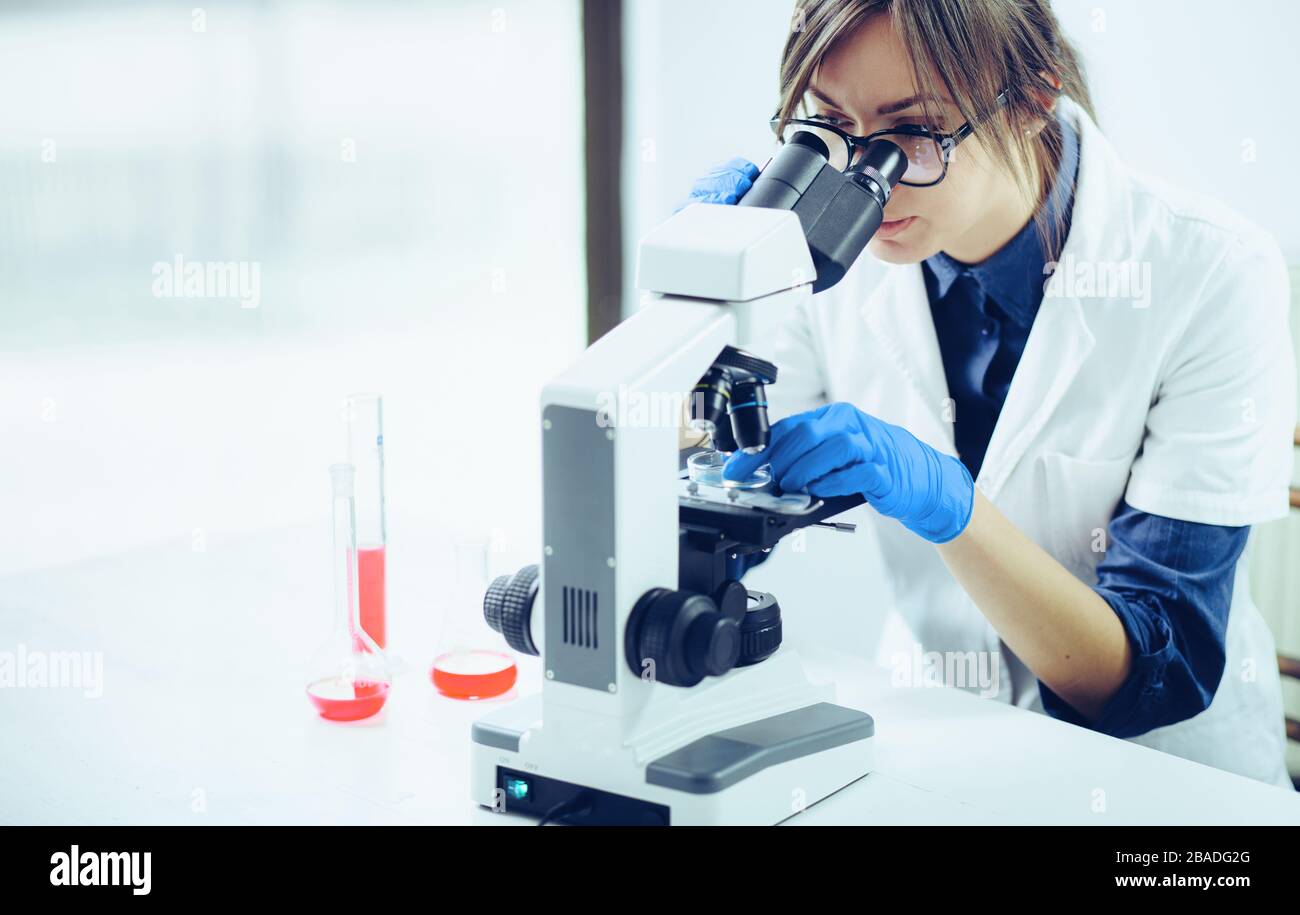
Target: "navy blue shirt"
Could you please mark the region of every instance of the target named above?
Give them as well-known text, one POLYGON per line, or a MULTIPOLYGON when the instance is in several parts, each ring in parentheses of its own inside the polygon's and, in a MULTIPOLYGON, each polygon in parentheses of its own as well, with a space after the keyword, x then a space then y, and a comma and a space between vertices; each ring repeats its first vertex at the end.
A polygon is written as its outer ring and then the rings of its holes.
MULTIPOLYGON (((1098 567, 1095 590, 1108 602, 1125 628, 1135 657, 1131 673, 1096 722, 1088 722, 1039 681, 1043 707, 1050 715, 1120 737, 1129 737, 1191 717, 1209 706, 1224 671, 1226 626, 1236 563, 1245 545, 1250 528, 1207 525, 1147 514, 1122 502, 1108 525, 1108 548, 1098 567)), ((923 272, 954 412, 955 446, 973 478, 977 476, 1042 298, 1046 257, 1034 219, 1004 246, 980 264, 966 265, 941 252, 923 262, 923 272)), ((1053 189, 1043 204, 1049 218, 1061 213, 1068 227, 1079 160, 1078 136, 1070 125, 1061 120, 1064 141, 1060 166, 1053 189)))

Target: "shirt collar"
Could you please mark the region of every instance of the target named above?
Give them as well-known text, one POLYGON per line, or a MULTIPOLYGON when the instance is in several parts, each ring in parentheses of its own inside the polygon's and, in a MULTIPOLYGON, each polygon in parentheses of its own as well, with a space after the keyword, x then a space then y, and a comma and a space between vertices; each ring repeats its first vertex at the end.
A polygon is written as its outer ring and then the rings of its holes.
MULTIPOLYGON (((1031 219, 1007 244, 981 263, 967 266, 941 251, 924 261, 936 279, 939 298, 945 297, 958 277, 965 274, 974 278, 987 296, 991 297, 1013 322, 1025 328, 1031 326, 1042 298, 1046 258, 1035 220, 1031 219)), ((1068 231, 1079 158, 1079 141, 1076 131, 1066 118, 1058 117, 1062 135, 1062 154, 1054 185, 1042 207, 1050 223, 1060 214, 1068 231)))

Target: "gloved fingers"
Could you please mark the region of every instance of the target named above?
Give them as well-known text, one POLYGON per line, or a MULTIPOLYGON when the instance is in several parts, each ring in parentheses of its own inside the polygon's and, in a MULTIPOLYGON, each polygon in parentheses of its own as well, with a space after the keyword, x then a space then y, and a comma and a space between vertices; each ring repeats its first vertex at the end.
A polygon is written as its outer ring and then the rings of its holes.
MULTIPOLYGON (((783 421, 777 423, 773 430, 769 460, 776 474, 785 475, 797 461, 821 443, 840 438, 843 448, 851 446, 859 451, 862 460, 876 460, 877 447, 859 421, 862 414, 852 405, 845 403, 833 403, 788 418, 791 427, 782 429, 783 435, 777 436, 776 431, 783 421)), ((848 463, 848 459, 840 459, 838 465, 848 463)), ((832 468, 822 467, 823 472, 832 468)))
POLYGON ((891 484, 889 469, 884 465, 872 463, 862 463, 853 466, 832 471, 810 482, 806 490, 811 494, 820 497, 830 497, 854 494, 861 494, 870 499, 877 497, 872 495, 887 492, 891 484))
POLYGON ((691 196, 695 201, 725 204, 734 204, 750 190, 759 173, 758 168, 747 160, 737 157, 721 165, 715 167, 694 185, 691 196))
POLYGON ((799 415, 806 417, 814 434, 819 440, 841 432, 853 434, 861 437, 871 448, 873 455, 876 451, 877 429, 881 423, 848 402, 833 402, 799 415))
POLYGON ((792 465, 821 442, 843 433, 855 436, 859 439, 865 460, 873 460, 877 451, 875 444, 863 431, 860 411, 848 403, 835 402, 779 420, 771 428, 768 447, 758 454, 744 455, 739 452, 731 457, 723 469, 723 478, 735 480, 744 479, 764 463, 770 463, 777 480, 788 473, 792 465))
POLYGON ((705 175, 695 182, 686 200, 676 207, 674 214, 693 203, 728 204, 736 204, 750 189, 761 172, 757 166, 742 157, 735 157, 722 164, 715 166, 705 175))
POLYGON ((696 203, 727 205, 735 205, 749 188, 739 189, 730 185, 716 185, 700 182, 693 187, 688 198, 680 204, 674 212, 678 212, 690 205, 696 203))
POLYGON ((761 452, 752 455, 736 452, 723 467, 723 478, 734 480, 744 479, 764 463, 770 463, 774 474, 779 478, 797 458, 814 446, 818 440, 811 428, 811 411, 780 420, 771 427, 768 446, 761 452))
POLYGON ((751 183, 756 180, 760 173, 757 166, 743 157, 734 157, 721 166, 716 167, 714 171, 727 171, 736 173, 751 183))
POLYGON ((734 175, 728 175, 704 180, 696 184, 691 193, 690 202, 732 205, 737 203, 753 184, 747 180, 734 175))
POLYGON ((773 468, 781 489, 786 492, 803 492, 810 482, 833 471, 849 467, 862 461, 864 456, 854 439, 862 437, 839 433, 835 433, 813 445, 811 449, 799 456, 782 473, 773 468))
POLYGON ((768 448, 756 454, 748 454, 741 451, 734 452, 723 466, 722 475, 726 480, 743 480, 749 477, 759 467, 767 461, 768 448))

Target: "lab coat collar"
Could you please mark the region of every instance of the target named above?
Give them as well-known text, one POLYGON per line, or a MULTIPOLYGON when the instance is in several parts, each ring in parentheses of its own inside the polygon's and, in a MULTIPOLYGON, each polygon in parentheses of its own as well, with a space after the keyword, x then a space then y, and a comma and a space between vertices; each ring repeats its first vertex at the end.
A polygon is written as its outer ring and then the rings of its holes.
MULTIPOLYGON (((976 481, 989 498, 995 498, 1030 445, 1041 432, 1096 343, 1081 300, 1050 291, 1044 295, 976 481)), ((861 315, 877 341, 892 358, 923 405, 922 423, 910 431, 935 446, 954 453, 953 411, 920 263, 892 266, 862 307, 861 315)), ((1116 153, 1085 111, 1066 96, 1058 99, 1059 113, 1075 127, 1079 140, 1079 168, 1069 234, 1062 252, 1062 263, 1102 264, 1129 260, 1134 244, 1130 190, 1126 171, 1116 153)), ((1058 266, 1049 262, 1045 272, 1058 266)))

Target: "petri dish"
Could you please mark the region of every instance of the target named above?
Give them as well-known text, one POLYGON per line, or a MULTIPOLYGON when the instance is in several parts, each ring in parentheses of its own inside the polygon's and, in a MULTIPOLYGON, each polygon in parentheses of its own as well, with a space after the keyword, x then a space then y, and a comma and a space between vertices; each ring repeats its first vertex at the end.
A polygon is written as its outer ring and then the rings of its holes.
POLYGON ((724 479, 722 470, 731 454, 714 450, 699 452, 690 456, 687 461, 688 479, 699 484, 723 488, 754 489, 767 485, 771 480, 771 468, 769 464, 760 465, 748 479, 739 481, 724 479))
POLYGON ((471 700, 492 698, 501 695, 514 686, 517 678, 517 669, 513 658, 502 653, 488 650, 456 649, 440 655, 435 659, 431 672, 431 680, 440 693, 451 698, 471 700))

